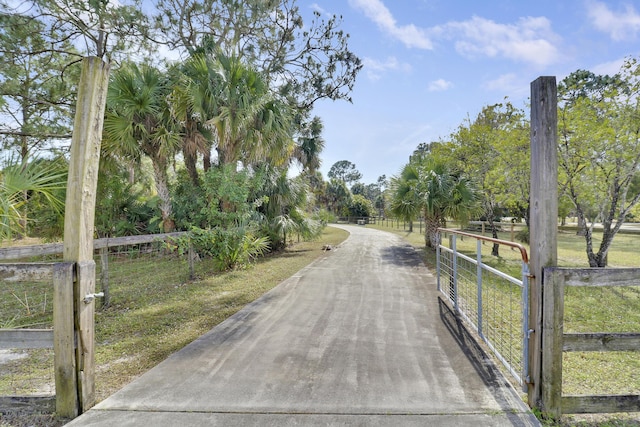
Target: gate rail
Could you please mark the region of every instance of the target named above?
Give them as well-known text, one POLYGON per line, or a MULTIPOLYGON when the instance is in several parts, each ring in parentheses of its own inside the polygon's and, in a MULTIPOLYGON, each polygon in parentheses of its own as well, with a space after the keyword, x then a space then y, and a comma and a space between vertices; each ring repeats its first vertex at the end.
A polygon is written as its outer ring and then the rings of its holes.
POLYGON ((471 325, 485 344, 490 348, 494 355, 506 368, 526 393, 527 388, 529 367, 529 346, 528 342, 529 328, 529 262, 526 249, 518 243, 486 237, 449 229, 439 229, 439 244, 437 248, 437 288, 451 302, 457 313, 471 325), (521 279, 515 278, 484 263, 482 256, 482 249, 484 241, 519 250, 521 261, 521 279), (474 258, 457 251, 457 239, 465 237, 476 240, 476 252, 474 258), (449 235, 449 247, 443 246, 440 237, 443 233, 449 235))
MULTIPOLYGON (((53 306, 53 329, 0 329, 0 349, 29 348, 54 348, 54 364, 56 392, 55 399, 56 412, 64 416, 74 415, 78 406, 77 377, 75 351, 75 343, 73 287, 76 278, 75 263, 71 262, 59 263, 26 263, 0 264, 0 277, 5 282, 48 282, 52 284, 54 297, 53 306)), ((28 404, 35 406, 47 407, 51 399, 46 397, 23 397, 3 398, 3 404, 10 407, 28 404)))

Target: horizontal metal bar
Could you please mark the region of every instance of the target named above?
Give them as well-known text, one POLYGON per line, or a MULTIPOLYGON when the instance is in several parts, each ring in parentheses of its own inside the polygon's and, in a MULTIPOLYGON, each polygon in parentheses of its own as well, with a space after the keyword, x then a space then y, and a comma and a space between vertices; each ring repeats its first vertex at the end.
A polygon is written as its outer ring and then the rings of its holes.
MULTIPOLYGON (((513 277, 494 268, 483 263, 481 263, 481 268, 508 281, 521 287, 523 287, 522 280, 513 277)), ((477 260, 459 252, 456 252, 456 256, 459 258, 469 262, 473 264, 473 265, 477 265, 477 260)))
POLYGON ((464 236, 484 241, 495 243, 502 245, 507 246, 518 249, 520 251, 522 260, 526 263, 528 263, 528 255, 525 247, 521 244, 504 240, 492 238, 470 233, 463 232, 456 230, 443 228, 439 228, 437 232, 442 232, 464 236))

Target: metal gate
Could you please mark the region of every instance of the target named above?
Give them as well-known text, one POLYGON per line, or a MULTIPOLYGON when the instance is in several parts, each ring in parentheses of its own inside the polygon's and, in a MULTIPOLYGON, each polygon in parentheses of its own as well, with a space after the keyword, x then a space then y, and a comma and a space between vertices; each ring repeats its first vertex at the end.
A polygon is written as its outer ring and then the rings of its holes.
POLYGON ((470 324, 494 355, 506 368, 526 393, 527 389, 528 364, 529 306, 529 271, 528 256, 525 248, 517 243, 446 229, 439 229, 440 236, 437 251, 437 288, 450 302, 461 317, 470 324), (509 255, 519 267, 519 272, 504 272, 483 263, 483 254, 486 258, 494 243, 504 250, 509 250, 509 255), (441 239, 444 235, 448 237, 448 246, 444 245, 441 239))

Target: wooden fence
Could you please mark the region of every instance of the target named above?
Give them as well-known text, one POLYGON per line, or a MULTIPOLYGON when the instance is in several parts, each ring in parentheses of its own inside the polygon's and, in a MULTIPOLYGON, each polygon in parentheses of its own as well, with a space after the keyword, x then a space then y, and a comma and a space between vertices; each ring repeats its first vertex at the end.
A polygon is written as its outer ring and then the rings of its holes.
MULTIPOLYGON (((75 342, 73 289, 75 277, 75 263, 65 262, 66 263, 28 264, 19 263, 9 264, 0 264, 0 278, 5 282, 50 282, 53 286, 53 330, 47 329, 0 329, 0 348, 4 349, 45 348, 54 348, 55 382, 56 391, 55 402, 56 413, 65 416, 72 416, 77 413, 78 401, 78 394, 76 389, 77 379, 75 352, 75 342)), ((18 406, 50 407, 51 397, 26 397, 3 397, 3 405, 4 409, 18 406)))
MULTIPOLYGON (((98 294, 85 292, 78 289, 74 292, 74 286, 78 286, 78 273, 95 278, 96 263, 92 260, 77 262, 29 263, 21 262, 0 264, 0 279, 7 287, 13 282, 50 282, 53 286, 53 329, 0 329, 0 349, 54 348, 55 397, 0 396, 2 408, 18 408, 28 406, 46 410, 55 405, 56 411, 60 416, 73 417, 78 415, 79 410, 90 406, 88 401, 81 402, 92 397, 83 397, 82 387, 94 382, 92 375, 80 369, 81 361, 93 357, 93 337, 86 334, 94 329, 93 310, 86 311, 87 306, 92 308, 96 296, 104 296, 108 303, 108 254, 109 248, 158 242, 182 236, 187 232, 98 239, 93 241, 94 250, 99 256, 101 267, 100 283, 102 292, 98 294)), ((4 248, 0 249, 0 260, 23 260, 46 256, 62 256, 64 244, 46 244, 29 246, 4 248)), ((193 254, 188 253, 190 277, 194 275, 193 254)))
POLYGON ((640 286, 640 268, 609 269, 601 268, 572 268, 546 267, 543 272, 544 292, 542 342, 542 400, 545 411, 555 418, 563 414, 592 413, 640 412, 640 395, 588 395, 568 396, 562 395, 562 370, 563 352, 581 352, 640 351, 640 333, 564 333, 564 294, 565 286, 640 286))

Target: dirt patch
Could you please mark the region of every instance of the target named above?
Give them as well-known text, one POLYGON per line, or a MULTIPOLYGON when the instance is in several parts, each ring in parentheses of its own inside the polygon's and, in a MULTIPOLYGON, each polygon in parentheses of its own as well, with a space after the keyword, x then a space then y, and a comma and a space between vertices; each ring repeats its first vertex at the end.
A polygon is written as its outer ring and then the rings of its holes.
POLYGON ((3 349, 1 350, 0 351, 0 365, 9 363, 10 362, 15 360, 19 360, 28 357, 28 353, 22 353, 14 352, 13 350, 9 349, 3 349))

